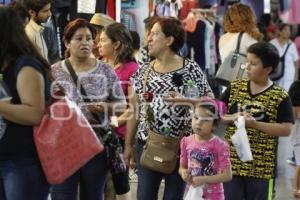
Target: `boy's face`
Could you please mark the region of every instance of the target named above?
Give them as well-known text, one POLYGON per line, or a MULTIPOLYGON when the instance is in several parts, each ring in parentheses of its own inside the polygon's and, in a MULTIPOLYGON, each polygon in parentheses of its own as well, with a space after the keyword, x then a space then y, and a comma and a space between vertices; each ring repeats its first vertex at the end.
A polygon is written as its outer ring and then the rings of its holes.
POLYGON ((202 136, 211 134, 213 131, 213 124, 214 122, 213 113, 212 113, 207 109, 200 107, 196 107, 193 114, 192 123, 192 128, 194 133, 202 136))
POLYGON ((268 79, 269 72, 270 74, 273 68, 269 67, 264 68, 263 64, 259 57, 258 58, 255 54, 249 53, 247 53, 247 60, 248 62, 246 68, 247 73, 250 80, 256 82, 264 81, 268 79))

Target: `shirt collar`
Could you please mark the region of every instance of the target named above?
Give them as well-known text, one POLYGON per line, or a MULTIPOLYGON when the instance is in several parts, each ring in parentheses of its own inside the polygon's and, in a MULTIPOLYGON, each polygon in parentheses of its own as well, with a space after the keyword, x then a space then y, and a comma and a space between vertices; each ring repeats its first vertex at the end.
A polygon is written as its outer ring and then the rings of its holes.
POLYGON ((42 33, 43 32, 45 28, 42 26, 38 24, 33 20, 31 19, 28 24, 30 26, 37 32, 41 32, 42 33))

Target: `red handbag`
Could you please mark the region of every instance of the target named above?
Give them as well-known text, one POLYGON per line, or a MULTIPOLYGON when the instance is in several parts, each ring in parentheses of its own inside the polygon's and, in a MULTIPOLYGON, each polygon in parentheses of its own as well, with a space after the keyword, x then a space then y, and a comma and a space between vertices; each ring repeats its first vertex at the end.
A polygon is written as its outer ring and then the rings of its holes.
POLYGON ((103 146, 100 142, 92 128, 76 103, 65 97, 57 101, 49 106, 47 112, 45 113, 39 126, 34 128, 34 140, 40 161, 47 180, 51 184, 58 184, 62 182, 73 174, 96 155, 104 150, 103 146))

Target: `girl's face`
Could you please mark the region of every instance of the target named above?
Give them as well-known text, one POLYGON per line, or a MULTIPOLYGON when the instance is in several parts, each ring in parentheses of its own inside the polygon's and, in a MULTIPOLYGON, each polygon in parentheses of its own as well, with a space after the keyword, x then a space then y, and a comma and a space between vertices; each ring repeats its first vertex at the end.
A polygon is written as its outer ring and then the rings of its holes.
POLYGON ((248 76, 251 81, 258 82, 264 81, 268 79, 268 76, 271 71, 272 71, 271 67, 268 67, 264 68, 263 65, 262 61, 254 54, 251 53, 247 53, 247 63, 248 61, 246 68, 248 76))
POLYGON ((215 115, 208 110, 209 109, 204 108, 197 106, 199 107, 196 107, 193 114, 192 123, 192 128, 194 133, 200 136, 209 136, 212 134, 214 126, 214 119, 213 115, 215 115))
POLYGON ((98 44, 99 52, 100 56, 105 57, 103 58, 112 57, 115 53, 115 46, 112 40, 106 35, 105 31, 102 31, 100 35, 100 39, 98 44))
POLYGON ((80 58, 85 57, 89 57, 91 53, 93 45, 93 39, 91 31, 87 28, 79 28, 74 34, 70 42, 68 43, 66 43, 66 47, 70 49, 70 52, 71 56, 80 57, 80 58))

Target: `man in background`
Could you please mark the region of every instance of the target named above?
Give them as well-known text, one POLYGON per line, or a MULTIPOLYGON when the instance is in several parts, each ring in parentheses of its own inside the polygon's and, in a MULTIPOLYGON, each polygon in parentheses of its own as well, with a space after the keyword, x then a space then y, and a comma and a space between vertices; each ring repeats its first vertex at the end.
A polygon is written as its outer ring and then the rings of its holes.
POLYGON ((30 39, 36 46, 43 57, 47 60, 48 60, 48 49, 47 45, 43 36, 43 34, 45 27, 41 25, 43 24, 41 23, 46 23, 49 18, 50 18, 52 14, 50 8, 51 10, 51 7, 50 0, 25 0, 24 2, 27 10, 30 16, 30 20, 28 24, 26 25, 25 29, 26 33, 30 39))

